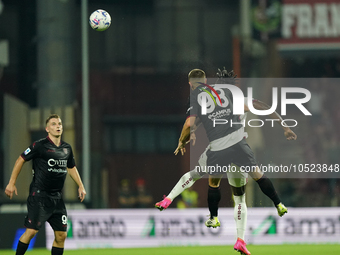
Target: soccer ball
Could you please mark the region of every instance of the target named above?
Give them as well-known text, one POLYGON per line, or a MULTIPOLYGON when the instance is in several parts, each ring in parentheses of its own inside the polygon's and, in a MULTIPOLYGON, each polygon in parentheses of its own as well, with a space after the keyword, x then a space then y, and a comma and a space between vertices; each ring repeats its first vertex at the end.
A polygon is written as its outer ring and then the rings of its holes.
POLYGON ((98 9, 91 14, 89 20, 90 25, 94 30, 99 31, 104 31, 109 28, 109 27, 111 24, 111 18, 109 14, 109 13, 104 10, 100 9, 98 9))

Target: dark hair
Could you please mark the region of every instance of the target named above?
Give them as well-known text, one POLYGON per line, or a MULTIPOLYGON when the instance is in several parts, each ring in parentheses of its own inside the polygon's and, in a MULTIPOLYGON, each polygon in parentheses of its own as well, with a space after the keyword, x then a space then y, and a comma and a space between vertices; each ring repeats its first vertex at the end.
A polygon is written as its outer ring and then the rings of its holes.
POLYGON ((221 84, 225 83, 226 84, 230 84, 235 85, 235 84, 237 80, 236 78, 237 76, 232 69, 229 73, 225 68, 223 70, 219 69, 218 70, 217 74, 218 78, 216 82, 217 84, 221 84))
POLYGON ((58 118, 56 119, 60 118, 60 116, 56 114, 51 114, 46 120, 46 126, 48 124, 49 120, 53 118, 58 118))

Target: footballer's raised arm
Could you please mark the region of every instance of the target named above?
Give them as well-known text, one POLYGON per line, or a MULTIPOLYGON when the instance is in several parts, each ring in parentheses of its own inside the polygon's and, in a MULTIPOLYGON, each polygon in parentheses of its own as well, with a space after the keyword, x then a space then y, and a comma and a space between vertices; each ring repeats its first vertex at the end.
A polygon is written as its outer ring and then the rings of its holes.
MULTIPOLYGON (((284 123, 282 118, 275 110, 273 113, 269 115, 275 122, 278 122, 283 129, 284 131, 284 135, 286 136, 287 140, 295 140, 297 139, 297 135, 288 127, 283 124, 284 123)), ((255 99, 253 99, 252 104, 253 102, 253 107, 258 110, 266 110, 270 109, 270 106, 263 102, 255 99)))
POLYGON ((181 134, 179 140, 178 145, 174 153, 176 156, 180 150, 181 152, 181 154, 184 155, 185 151, 186 153, 184 146, 185 148, 186 142, 190 140, 190 127, 193 127, 195 123, 196 117, 197 116, 189 116, 186 120, 183 126, 181 134))
POLYGON ((250 112, 249 108, 247 104, 244 104, 244 112, 250 112))

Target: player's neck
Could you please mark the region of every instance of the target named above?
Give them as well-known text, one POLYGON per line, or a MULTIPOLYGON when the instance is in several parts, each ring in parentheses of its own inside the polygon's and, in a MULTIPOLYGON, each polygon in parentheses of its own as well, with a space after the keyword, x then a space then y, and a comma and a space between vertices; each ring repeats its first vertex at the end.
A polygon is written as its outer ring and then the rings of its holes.
POLYGON ((52 136, 50 133, 48 136, 51 141, 57 146, 59 146, 61 141, 61 136, 55 137, 57 136, 52 136))

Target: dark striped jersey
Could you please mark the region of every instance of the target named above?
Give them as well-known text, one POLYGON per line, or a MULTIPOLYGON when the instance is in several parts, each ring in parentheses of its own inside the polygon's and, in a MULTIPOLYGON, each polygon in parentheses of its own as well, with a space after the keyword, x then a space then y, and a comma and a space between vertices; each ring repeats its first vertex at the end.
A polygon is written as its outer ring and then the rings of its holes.
POLYGON ((75 162, 71 146, 67 143, 62 140, 59 146, 57 146, 51 141, 49 137, 46 137, 35 142, 24 151, 20 156, 26 161, 33 160, 33 179, 30 186, 30 193, 35 192, 48 195, 53 196, 60 194, 64 184, 67 173, 67 168, 72 168, 75 166, 75 162))

